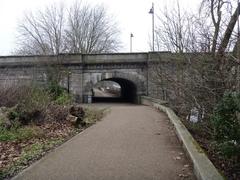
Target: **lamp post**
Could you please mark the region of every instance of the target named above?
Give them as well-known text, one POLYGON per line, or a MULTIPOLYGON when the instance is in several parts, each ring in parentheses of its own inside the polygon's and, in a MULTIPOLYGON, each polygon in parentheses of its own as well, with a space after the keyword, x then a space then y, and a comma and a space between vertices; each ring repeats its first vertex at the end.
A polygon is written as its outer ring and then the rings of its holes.
POLYGON ((130 33, 130 52, 132 52, 132 38, 134 37, 132 33, 130 33))
POLYGON ((69 70, 67 73, 67 87, 68 95, 70 92, 70 78, 71 72, 69 70))
MULTIPOLYGON (((240 36, 240 31, 239 16, 237 22, 238 25, 237 30, 238 28, 238 33, 237 48, 237 62, 240 63, 240 46, 239 42, 240 36)), ((237 73, 236 71, 237 79, 237 91, 240 92, 240 67, 238 64, 237 69, 237 73)), ((237 4, 238 12, 240 12, 240 4, 239 0, 237 0, 237 4)))
POLYGON ((154 52, 154 3, 152 3, 152 7, 149 12, 149 14, 152 14, 152 48, 154 52))

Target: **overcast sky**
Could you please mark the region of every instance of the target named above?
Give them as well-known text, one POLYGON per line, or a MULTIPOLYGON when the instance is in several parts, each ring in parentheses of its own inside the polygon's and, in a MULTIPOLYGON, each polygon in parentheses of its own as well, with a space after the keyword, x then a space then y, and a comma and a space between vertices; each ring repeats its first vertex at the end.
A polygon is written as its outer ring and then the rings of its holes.
MULTIPOLYGON (((152 5, 153 1, 155 5, 155 14, 160 16, 162 10, 167 7, 169 10, 176 0, 85 0, 84 2, 91 4, 103 4, 107 9, 109 13, 115 17, 119 25, 121 33, 121 37, 122 45, 121 52, 129 52, 130 37, 130 33, 133 33, 133 52, 140 52, 149 51, 149 42, 151 38, 151 15, 148 13, 152 5)), ((17 24, 23 16, 24 12, 29 11, 33 11, 53 3, 56 2, 63 2, 67 5, 71 4, 77 0, 74 0, 10 0, 0 0, 0 21, 1 25, 0 32, 0 55, 10 55, 16 46, 16 34, 17 24)), ((196 11, 200 0, 178 0, 182 8, 189 11, 196 11)))

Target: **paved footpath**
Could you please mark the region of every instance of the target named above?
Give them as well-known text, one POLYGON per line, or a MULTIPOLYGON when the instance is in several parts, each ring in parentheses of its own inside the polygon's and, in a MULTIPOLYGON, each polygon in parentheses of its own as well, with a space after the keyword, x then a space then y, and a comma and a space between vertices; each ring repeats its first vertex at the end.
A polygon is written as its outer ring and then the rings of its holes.
POLYGON ((87 129, 50 153, 14 178, 18 180, 22 179, 27 180, 116 180, 162 180, 195 179, 189 162, 185 156, 183 150, 174 133, 173 128, 165 114, 158 112, 148 106, 123 105, 113 106, 110 111, 104 119, 91 127, 87 129))

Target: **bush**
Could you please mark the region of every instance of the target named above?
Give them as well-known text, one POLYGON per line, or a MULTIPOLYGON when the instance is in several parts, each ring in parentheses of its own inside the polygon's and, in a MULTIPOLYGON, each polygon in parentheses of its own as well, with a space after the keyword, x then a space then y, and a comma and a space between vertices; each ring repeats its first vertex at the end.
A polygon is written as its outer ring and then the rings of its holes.
POLYGON ((50 102, 50 97, 48 93, 48 92, 41 88, 37 87, 29 87, 25 93, 28 94, 20 100, 16 106, 12 108, 9 112, 9 118, 12 122, 14 121, 18 121, 22 124, 24 125, 29 124, 29 123, 34 121, 36 122, 40 120, 43 120, 43 116, 46 109, 50 102))
POLYGON ((0 107, 2 106, 7 107, 11 107, 15 106, 18 102, 26 96, 27 96, 27 92, 29 88, 29 86, 24 85, 20 85, 20 82, 17 82, 19 83, 5 85, 1 84, 0 87, 0 99, 1 99, 0 103, 0 107))
POLYGON ((70 95, 65 91, 63 92, 61 93, 63 94, 61 94, 56 98, 55 102, 59 105, 68 105, 72 103, 72 96, 70 95))
MULTIPOLYGON (((21 86, 13 86, 6 88, 0 89, 0 98, 2 97, 3 101, 1 99, 0 105, 6 105, 8 110, 6 117, 7 117, 9 124, 7 124, 9 128, 14 127, 16 128, 22 125, 28 125, 29 123, 40 124, 46 119, 52 119, 61 121, 65 118, 67 110, 63 109, 66 107, 60 107, 63 105, 68 105, 72 103, 72 96, 67 93, 65 89, 58 85, 56 82, 53 81, 48 84, 48 86, 44 88, 37 86, 33 84, 26 86, 27 85, 21 86), (47 110, 48 108, 52 109, 51 112, 47 110), (51 118, 47 113, 53 115, 51 118), (13 102, 10 97, 14 98, 13 102), (5 100, 3 96, 7 96, 5 100), (4 94, 2 96, 1 92, 4 94)), ((5 123, 1 118, 0 125, 5 123)))
POLYGON ((223 154, 224 155, 229 157, 236 156, 240 156, 240 93, 234 93, 236 92, 232 93, 226 93, 214 110, 214 112, 212 118, 212 123, 214 130, 214 139, 217 141, 218 147, 223 154))
POLYGON ((68 104, 72 103, 72 99, 73 99, 71 95, 62 87, 56 82, 54 81, 50 81, 47 88, 48 92, 50 95, 52 99, 56 104, 61 105, 70 105, 68 104))
POLYGON ((59 84, 53 81, 49 83, 47 88, 52 97, 53 100, 55 100, 64 93, 65 89, 63 87, 59 86, 59 84))

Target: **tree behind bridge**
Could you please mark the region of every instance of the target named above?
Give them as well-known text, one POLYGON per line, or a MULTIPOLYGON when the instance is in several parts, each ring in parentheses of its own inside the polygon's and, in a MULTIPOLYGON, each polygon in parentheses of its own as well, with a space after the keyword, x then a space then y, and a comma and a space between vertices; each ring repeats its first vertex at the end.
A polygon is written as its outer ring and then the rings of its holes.
POLYGON ((104 6, 96 6, 84 5, 81 3, 75 3, 68 9, 64 8, 63 4, 54 4, 36 12, 27 12, 18 26, 18 47, 15 51, 15 54, 28 55, 56 55, 60 53, 91 53, 112 52, 117 51, 120 45, 119 37, 119 31, 115 22, 114 19, 109 17, 104 6))

